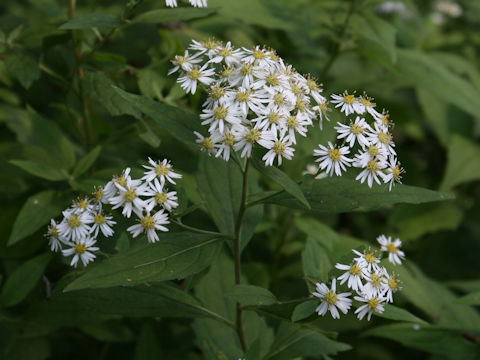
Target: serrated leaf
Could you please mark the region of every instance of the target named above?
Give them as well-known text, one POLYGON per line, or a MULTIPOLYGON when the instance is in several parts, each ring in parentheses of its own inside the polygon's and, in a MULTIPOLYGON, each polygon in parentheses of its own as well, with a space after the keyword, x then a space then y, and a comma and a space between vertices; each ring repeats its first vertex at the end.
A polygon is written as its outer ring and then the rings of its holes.
MULTIPOLYGON (((317 180, 310 176, 305 178, 301 187, 306 198, 311 205, 313 213, 337 213, 346 212, 358 209, 361 210, 371 210, 393 205, 399 203, 411 203, 415 204, 453 199, 453 194, 404 185, 396 185, 390 192, 386 186, 375 186, 371 189, 366 185, 350 179, 339 177, 317 180)), ((289 194, 282 194, 269 198, 264 202, 285 206, 290 208, 303 209, 303 205, 296 199, 289 194)))
POLYGON ((447 167, 441 187, 444 190, 450 189, 460 184, 471 181, 480 179, 480 162, 477 160, 480 159, 480 146, 469 140, 457 135, 454 135, 451 140, 448 150, 448 158, 447 167))
POLYGON ((9 73, 13 75, 21 84, 23 87, 27 89, 31 86, 33 82, 40 78, 41 74, 37 62, 33 58, 25 54, 19 52, 15 52, 8 55, 5 60, 5 65, 9 73))
POLYGON ((311 208, 301 189, 299 185, 294 181, 286 174, 279 169, 273 166, 266 166, 260 161, 256 159, 252 158, 251 161, 253 165, 259 172, 273 181, 282 187, 285 191, 293 196, 303 204, 307 209, 311 208))
POLYGON ((162 281, 176 279, 181 279, 201 271, 212 263, 217 256, 223 244, 222 239, 195 233, 181 232, 160 234, 160 241, 154 244, 140 244, 123 253, 115 255, 90 270, 67 286, 64 291, 70 291, 91 288, 98 288, 118 286, 131 286, 151 281, 162 281))
POLYGON ((278 302, 276 298, 268 289, 257 286, 251 285, 247 285, 239 284, 234 287, 231 291, 226 294, 226 296, 234 299, 243 305, 270 305, 278 302))
POLYGON ((11 160, 10 163, 17 166, 22 169, 29 173, 38 177, 46 179, 52 181, 57 181, 64 180, 68 178, 68 174, 64 170, 58 169, 42 164, 33 161, 25 160, 11 160))
POLYGON ((98 145, 86 155, 81 159, 79 161, 74 169, 72 176, 75 178, 77 178, 87 171, 93 164, 96 160, 99 155, 101 150, 101 146, 99 145, 98 145))
POLYGON ((313 314, 315 313, 315 309, 317 308, 319 304, 319 300, 309 300, 307 301, 302 303, 296 306, 294 310, 291 318, 292 322, 295 322, 307 318, 313 314))
POLYGON ((132 21, 134 23, 159 23, 175 21, 184 21, 199 18, 205 17, 216 12, 216 9, 211 7, 207 8, 196 8, 188 7, 184 8, 162 9, 158 9, 149 11, 141 14, 135 17, 132 21))
POLYGON ((60 194, 53 192, 55 191, 48 190, 36 194, 30 197, 25 203, 19 213, 13 225, 11 234, 7 244, 9 246, 14 244, 37 231, 41 227, 47 224, 50 220, 52 218, 59 216, 65 205, 65 201, 60 194))
POLYGON ((406 322, 411 322, 413 323, 427 325, 428 323, 407 311, 407 310, 397 307, 391 304, 386 304, 384 313, 380 313, 374 312, 373 314, 379 317, 394 320, 406 322))
POLYGON ((89 13, 91 14, 79 15, 71 19, 59 27, 59 29, 64 30, 82 29, 95 28, 113 28, 121 26, 124 23, 118 18, 108 14, 96 13, 89 13))
POLYGON ((27 261, 17 268, 7 279, 2 289, 0 300, 3 306, 7 307, 15 305, 22 301, 36 285, 40 280, 41 276, 52 257, 51 253, 44 253, 27 261))

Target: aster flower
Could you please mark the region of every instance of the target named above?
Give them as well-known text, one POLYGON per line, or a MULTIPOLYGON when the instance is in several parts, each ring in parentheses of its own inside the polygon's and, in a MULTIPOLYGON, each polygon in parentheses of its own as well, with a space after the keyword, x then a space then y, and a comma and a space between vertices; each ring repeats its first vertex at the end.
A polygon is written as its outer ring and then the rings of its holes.
POLYGON ((168 213, 165 213, 163 209, 161 209, 153 215, 147 212, 148 213, 144 215, 140 215, 138 219, 139 223, 134 225, 127 228, 127 231, 131 233, 132 237, 136 237, 142 233, 146 233, 148 241, 152 243, 159 241, 157 230, 167 232, 169 229, 162 225, 169 224, 168 217, 168 213))
POLYGON ((364 170, 357 175, 356 180, 359 180, 362 184, 366 180, 369 187, 372 187, 374 181, 379 184, 380 184, 379 176, 383 178, 383 174, 382 169, 386 168, 386 164, 382 158, 377 159, 372 159, 368 161, 364 170))
POLYGON ((200 145, 200 150, 208 153, 208 155, 215 154, 216 154, 216 141, 211 137, 205 137, 201 134, 200 133, 195 131, 194 133, 197 138, 196 143, 200 145))
POLYGON ((391 237, 387 237, 383 234, 376 238, 378 242, 381 246, 381 251, 388 252, 388 258, 391 263, 395 265, 400 265, 405 258, 405 254, 400 248, 402 244, 401 240, 398 238, 393 241, 391 237))
POLYGON ((338 123, 339 126, 335 127, 335 131, 336 129, 338 134, 337 138, 341 139, 345 138, 345 140, 349 145, 352 149, 356 140, 363 149, 370 144, 370 143, 365 135, 366 131, 372 131, 372 129, 368 123, 366 122, 365 118, 361 118, 357 116, 354 122, 350 122, 348 126, 341 123, 338 123))
POLYGON ((97 212, 99 213, 92 214, 94 220, 89 233, 93 234, 96 239, 100 230, 104 236, 107 237, 113 236, 114 231, 111 227, 117 223, 111 219, 114 218, 110 215, 106 215, 101 212, 97 212))
POLYGON ((190 4, 194 7, 207 7, 207 0, 189 0, 190 4))
POLYGON ((373 312, 382 313, 384 312, 384 304, 386 300, 383 296, 377 295, 379 296, 373 295, 363 294, 360 296, 355 296, 354 299, 358 301, 366 303, 358 308, 354 313, 357 314, 359 320, 362 320, 368 313, 367 320, 370 321, 373 312))
POLYGON ((385 170, 386 173, 382 176, 384 183, 389 184, 389 190, 391 191, 392 187, 396 183, 394 182, 401 183, 402 178, 402 174, 405 172, 400 163, 394 155, 391 155, 389 158, 386 169, 385 170))
POLYGON ((290 138, 284 135, 279 138, 275 132, 275 137, 266 148, 271 148, 262 158, 262 159, 268 167, 272 165, 276 157, 278 165, 282 165, 282 158, 285 158, 289 160, 292 159, 295 149, 290 146, 292 142, 290 138))
POLYGON ((316 283, 316 292, 313 292, 313 295, 321 299, 321 304, 314 310, 320 315, 324 316, 328 310, 334 319, 340 318, 340 315, 338 309, 343 313, 346 314, 351 306, 352 300, 348 298, 351 294, 350 292, 336 294, 336 279, 333 278, 331 288, 330 290, 325 283, 316 283))
POLYGON ((61 222, 57 227, 59 235, 66 241, 70 241, 71 240, 75 241, 84 238, 89 234, 90 228, 89 224, 93 223, 93 218, 90 213, 85 211, 81 212, 69 209, 62 212, 64 218, 61 222))
POLYGON ((199 82, 206 85, 210 85, 215 80, 212 76, 216 73, 214 69, 208 68, 208 64, 206 64, 201 67, 194 65, 191 70, 187 71, 184 75, 179 77, 177 81, 184 90, 188 93, 194 94, 196 91, 199 82))
POLYGON ((182 70, 186 72, 192 70, 195 64, 199 64, 202 60, 203 59, 196 57, 198 56, 191 56, 188 51, 189 50, 186 50, 183 56, 177 55, 175 57, 171 62, 175 66, 168 71, 168 76, 176 72, 181 69, 182 70))
POLYGON ((357 262, 354 262, 350 265, 346 265, 338 263, 334 267, 340 270, 346 270, 346 272, 339 277, 340 283, 342 285, 348 281, 347 286, 353 290, 357 291, 361 290, 363 286, 362 279, 366 277, 368 270, 364 264, 364 263, 361 264, 357 262))
POLYGON ((145 175, 141 178, 148 182, 154 181, 152 179, 158 178, 161 184, 163 184, 167 181, 173 184, 176 184, 174 179, 182 178, 182 175, 174 172, 169 160, 165 159, 157 162, 153 160, 149 157, 148 162, 150 166, 146 165, 142 166, 149 171, 144 172, 145 175))
POLYGON ((393 294, 400 290, 401 290, 401 283, 396 274, 392 273, 391 275, 388 274, 386 270, 385 271, 385 275, 387 279, 387 287, 385 293, 382 295, 386 298, 386 302, 388 302, 392 303, 393 301, 393 294))
POLYGON ((122 215, 128 218, 131 216, 132 211, 138 214, 142 212, 145 207, 145 202, 139 197, 145 195, 146 195, 147 184, 141 183, 134 180, 128 179, 126 185, 122 186, 117 183, 116 185, 119 190, 119 195, 114 197, 110 199, 110 204, 113 205, 112 209, 116 209, 123 206, 122 215))
POLYGON ((367 295, 376 296, 381 295, 387 290, 388 286, 388 280, 385 276, 384 268, 377 269, 379 270, 374 270, 366 276, 366 282, 361 290, 367 295))
POLYGON ((49 239, 49 244, 51 251, 56 252, 62 249, 62 245, 65 241, 62 236, 61 236, 57 225, 55 220, 51 218, 50 224, 48 227, 47 234, 44 235, 49 239))
POLYGON ((342 95, 338 95, 334 94, 331 95, 332 98, 331 103, 336 104, 335 106, 336 108, 340 107, 341 112, 344 112, 347 116, 351 114, 356 113, 362 114, 364 111, 361 106, 357 99, 354 95, 348 93, 346 90, 342 95))
POLYGON ((335 147, 331 142, 328 142, 328 147, 319 144, 320 150, 314 150, 314 156, 320 157, 314 161, 320 162, 319 167, 321 170, 326 169, 327 174, 331 175, 335 172, 337 176, 342 176, 342 171, 346 171, 346 167, 349 166, 352 161, 353 160, 344 155, 350 154, 349 147, 347 146, 339 148, 335 147))
POLYGON ((369 273, 376 271, 376 272, 380 271, 379 263, 381 259, 378 255, 376 251, 370 248, 361 253, 353 248, 351 251, 357 255, 357 257, 353 259, 356 261, 361 268, 365 268, 367 269, 369 273))
POLYGON ((147 212, 151 212, 156 205, 160 206, 166 210, 166 211, 171 212, 174 208, 178 207, 178 203, 177 192, 173 191, 169 192, 167 188, 158 181, 158 179, 154 179, 153 183, 149 183, 149 189, 147 189, 146 194, 151 197, 145 201, 146 207, 147 212))
POLYGON ((100 249, 94 246, 96 242, 96 240, 92 238, 86 237, 77 240, 73 242, 69 242, 68 245, 71 246, 69 249, 61 250, 64 257, 74 255, 71 261, 70 265, 74 267, 78 266, 78 262, 80 259, 84 266, 87 266, 89 262, 92 262, 96 256, 93 252, 94 252, 100 249))

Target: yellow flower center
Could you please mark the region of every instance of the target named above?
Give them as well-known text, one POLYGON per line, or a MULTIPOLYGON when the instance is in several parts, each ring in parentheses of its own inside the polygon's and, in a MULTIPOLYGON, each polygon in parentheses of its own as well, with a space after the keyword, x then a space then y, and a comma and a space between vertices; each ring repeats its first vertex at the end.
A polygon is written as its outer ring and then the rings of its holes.
POLYGON ((221 97, 225 95, 225 89, 222 87, 216 87, 211 90, 211 95, 213 99, 217 100, 221 98, 221 97))
POLYGON ((387 250, 391 253, 396 253, 398 250, 396 246, 392 243, 387 244, 387 250))
POLYGON ((390 142, 390 135, 384 132, 380 132, 378 135, 379 140, 384 144, 389 144, 390 142))
POLYGON ((353 264, 350 268, 349 272, 353 275, 360 276, 362 272, 361 271, 360 267, 355 263, 356 264, 353 264))
POLYGON ((374 297, 369 300, 368 299, 368 304, 371 309, 376 309, 378 306, 379 305, 379 301, 377 297, 374 297))
POLYGON ((226 67, 228 68, 224 68, 224 69, 220 74, 222 78, 226 78, 230 77, 233 73, 233 68, 231 67, 226 67))
POLYGON ((270 114, 268 116, 269 122, 273 124, 279 124, 280 114, 275 112, 270 112, 270 114))
POLYGON ((204 138, 203 142, 202 140, 202 145, 205 150, 210 150, 214 149, 214 144, 211 138, 207 137, 208 138, 204 138))
POLYGON ((228 132, 225 136, 224 143, 229 146, 232 146, 235 142, 235 136, 233 134, 229 133, 228 132))
POLYGON ((290 85, 292 92, 296 95, 302 94, 303 92, 301 88, 295 84, 291 83, 290 85))
POLYGON ((124 193, 124 198, 125 202, 133 202, 134 200, 137 196, 136 191, 134 189, 130 189, 124 193))
POLYGON ((350 95, 348 94, 344 96, 344 103, 351 105, 352 104, 356 101, 356 99, 354 95, 350 95))
POLYGON ((368 153, 369 153, 371 157, 374 157, 378 155, 379 154, 379 150, 377 146, 375 145, 370 145, 368 149, 368 153))
POLYGON ((397 280, 393 277, 390 277, 388 281, 389 288, 390 287, 393 291, 393 289, 397 289, 398 288, 398 284, 397 280))
POLYGON ((372 264, 376 263, 377 259, 373 254, 369 253, 368 253, 364 255, 365 259, 368 263, 372 264))
POLYGON ((75 253, 80 254, 85 253, 87 249, 86 245, 84 244, 76 244, 75 247, 75 253))
POLYGON ((223 57, 227 57, 232 55, 233 54, 231 49, 229 48, 222 48, 219 52, 219 54, 223 57))
POLYGON ((99 225, 104 224, 106 220, 105 216, 104 216, 100 214, 94 217, 94 222, 99 225))
POLYGON ((329 110, 330 112, 330 108, 328 107, 328 103, 326 102, 320 104, 320 109, 324 114, 328 112, 329 110))
POLYGON ((298 121, 296 117, 297 116, 289 116, 287 119, 287 127, 295 129, 298 125, 298 121))
POLYGON ((334 161, 339 161, 341 158, 341 153, 339 149, 335 148, 329 150, 329 154, 330 158, 334 161))
POLYGON ((255 129, 250 129, 245 136, 245 140, 251 143, 254 143, 260 139, 261 134, 259 130, 255 129))
POLYGON ((285 144, 279 141, 276 141, 273 147, 274 152, 279 155, 283 154, 283 151, 284 153, 286 147, 285 144))
POLYGON ((187 57, 177 55, 176 57, 175 55, 175 59, 178 65, 181 65, 185 63, 187 59, 185 58, 187 57))
POLYGON ((279 58, 274 51, 270 50, 269 55, 269 56, 272 60, 276 62, 279 61, 279 58))
POLYGON ((77 205, 79 205, 77 206, 83 209, 87 208, 88 204, 88 202, 84 199, 83 199, 79 201, 77 205))
POLYGON ((225 120, 225 119, 228 114, 228 109, 225 107, 218 106, 214 111, 213 116, 214 119, 218 119, 225 120))
POLYGON ((383 124, 388 126, 390 123, 389 115, 387 112, 386 114, 382 114, 381 119, 383 124))
POLYGON ((357 135, 362 134, 364 130, 360 125, 356 124, 352 124, 350 127, 350 130, 352 134, 357 135))
POLYGON ((374 160, 372 160, 368 162, 367 167, 368 170, 375 173, 375 172, 379 171, 379 167, 378 163, 374 160))
POLYGON ((56 226, 52 228, 51 231, 51 236, 53 237, 57 237, 59 236, 59 232, 57 227, 56 226))
POLYGON ((126 178, 122 176, 123 177, 118 178, 117 181, 117 182, 120 186, 125 187, 127 183, 127 179, 126 178))
POLYGON ((296 109, 297 109, 302 112, 305 111, 305 110, 307 106, 307 102, 303 100, 299 99, 298 99, 296 103, 296 109))
POLYGON ((218 47, 219 43, 213 39, 206 40, 203 44, 206 49, 211 50, 216 49, 218 47))
POLYGON ((274 95, 274 104, 278 106, 284 105, 285 99, 281 93, 278 93, 274 95))
POLYGON ((82 224, 81 221, 78 216, 74 215, 68 220, 69 227, 70 226, 72 228, 76 228, 80 226, 82 224))
POLYGON ((246 75, 251 74, 253 70, 253 65, 249 64, 245 64, 241 69, 241 74, 245 76, 246 75))
POLYGON ((155 229, 155 219, 152 217, 148 215, 141 219, 140 218, 140 222, 143 227, 143 228, 148 230, 151 229, 155 229))
POLYGON ((279 80, 277 75, 274 72, 266 77, 266 81, 267 85, 273 86, 277 86, 279 84, 279 80))
POLYGON ((253 53, 254 58, 257 59, 264 59, 265 57, 265 53, 263 51, 259 50, 255 50, 253 53))
POLYGON ((163 192, 158 192, 155 197, 157 204, 161 205, 167 201, 168 197, 167 193, 163 192))
POLYGON ((371 101, 367 98, 361 98, 361 100, 360 100, 363 105, 367 107, 372 107, 373 105, 371 101))
POLYGON ((399 181, 401 179, 401 175, 404 171, 403 169, 397 166, 393 168, 393 175, 395 179, 395 180, 399 181))
POLYGON ((169 166, 161 164, 156 166, 155 171, 158 177, 163 175, 163 176, 167 175, 170 171, 170 170, 169 166))
POLYGON ((374 273, 371 276, 371 282, 374 287, 379 287, 381 283, 381 276, 378 275, 374 273))
POLYGON ((336 296, 335 292, 329 291, 325 296, 325 301, 330 305, 335 305, 338 299, 337 294, 336 296))
POLYGON ((95 193, 95 197, 97 200, 101 200, 103 198, 104 194, 104 192, 102 188, 98 188, 95 193))
POLYGON ((202 76, 202 72, 197 68, 199 67, 196 67, 191 70, 192 71, 187 72, 187 73, 191 80, 197 80, 202 76))
POLYGON ((240 102, 247 102, 249 101, 249 97, 248 93, 242 92, 238 92, 236 95, 237 100, 240 102))
POLYGON ((312 91, 316 91, 318 90, 318 86, 314 80, 310 79, 308 81, 307 79, 307 84, 308 88, 312 91))

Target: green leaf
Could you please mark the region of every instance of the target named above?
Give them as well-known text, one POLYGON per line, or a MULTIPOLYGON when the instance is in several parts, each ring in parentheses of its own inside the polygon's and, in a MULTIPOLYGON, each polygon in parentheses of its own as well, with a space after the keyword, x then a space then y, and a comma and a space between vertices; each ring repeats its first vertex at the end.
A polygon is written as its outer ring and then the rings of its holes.
POLYGON ((433 354, 447 356, 448 358, 463 359, 467 360, 476 358, 476 346, 465 339, 459 333, 435 327, 408 323, 408 324, 401 323, 377 327, 366 332, 363 336, 374 336, 389 339, 400 343, 405 346, 415 348, 433 354))
POLYGON ((297 325, 282 322, 276 335, 274 344, 272 346, 270 351, 265 357, 265 359, 285 360, 300 357, 317 357, 323 355, 334 355, 339 352, 351 349, 351 347, 347 344, 335 341, 328 338, 316 329, 311 329, 303 328, 297 325))
MULTIPOLYGON (((193 274, 198 273, 213 262, 221 248, 223 243, 222 239, 195 233, 181 232, 160 234, 160 241, 154 244, 140 244, 125 252, 114 256, 96 266, 75 280, 64 289, 68 291, 90 288, 99 288, 123 285, 130 286, 151 281, 162 281, 176 279, 181 279, 193 274)), ((144 236, 142 241, 146 242, 144 236)))
POLYGON ((267 305, 259 305, 245 306, 244 309, 247 310, 254 311, 260 314, 269 316, 275 319, 279 319, 289 321, 291 321, 292 315, 297 305, 299 305, 309 299, 306 298, 304 299, 297 299, 283 302, 279 302, 275 304, 267 305))
POLYGON ((311 278, 318 279, 323 282, 327 282, 329 272, 332 267, 332 264, 328 256, 326 251, 314 238, 308 237, 304 250, 302 252, 302 265, 304 274, 307 278, 311 278))
POLYGON ((64 170, 53 168, 49 166, 32 161, 26 160, 11 160, 10 163, 17 166, 22 169, 29 173, 38 177, 46 179, 52 181, 57 181, 64 180, 68 178, 68 174, 64 170))
POLYGON ((39 79, 41 75, 37 62, 31 57, 25 54, 19 52, 15 52, 7 55, 5 61, 5 65, 9 73, 19 81, 23 87, 27 89, 31 86, 33 82, 39 79))
POLYGON ((429 324, 423 320, 412 314, 406 310, 395 306, 391 304, 386 304, 384 313, 378 313, 374 312, 373 314, 379 317, 394 320, 406 322, 410 322, 425 325, 429 324))
POLYGON ((156 335, 155 328, 149 323, 144 323, 137 342, 135 349, 135 353, 134 360, 156 360, 161 358, 162 354, 158 337, 156 335))
POLYGON ((163 9, 158 9, 146 12, 139 15, 135 17, 132 21, 134 23, 160 23, 176 21, 184 21, 199 18, 205 17, 212 14, 216 12, 216 9, 211 6, 208 8, 197 8, 187 7, 183 8, 163 9))
POLYGON ((234 299, 243 305, 270 305, 278 302, 276 298, 269 290, 258 286, 250 285, 245 285, 241 284, 235 286, 231 291, 226 294, 226 296, 234 299))
POLYGON ((101 150, 101 147, 102 146, 98 145, 86 155, 86 156, 79 160, 79 161, 74 169, 72 176, 75 178, 77 178, 88 170, 93 164, 96 160, 99 155, 101 150))
POLYGON ((291 318, 292 322, 294 322, 308 318, 310 316, 315 313, 315 311, 319 304, 319 300, 309 300, 307 301, 302 303, 296 306, 294 310, 291 318))
POLYGON ((91 14, 80 15, 73 18, 68 21, 59 27, 59 29, 64 30, 80 29, 97 28, 113 28, 121 26, 124 23, 118 18, 108 14, 94 13, 89 13, 91 14))
POLYGON ((469 140, 457 135, 454 135, 451 140, 448 150, 448 158, 447 167, 441 187, 443 190, 451 189, 457 185, 467 182, 480 179, 480 162, 477 160, 480 159, 480 146, 469 140))
POLYGON ((350 25, 354 31, 355 34, 375 43, 384 49, 390 57, 393 64, 396 60, 395 38, 396 30, 392 25, 377 16, 373 16, 368 14, 352 14, 350 21, 350 25))
POLYGON ((457 303, 469 305, 473 305, 477 306, 480 305, 480 291, 477 291, 464 296, 455 301, 457 302, 457 303))
POLYGON ((27 199, 14 222, 11 234, 7 244, 9 246, 14 244, 32 234, 50 221, 50 219, 60 215, 66 204, 65 197, 51 190, 47 190, 36 194, 27 199))
POLYGON ((299 185, 294 181, 286 174, 277 168, 273 166, 266 166, 260 161, 256 159, 252 158, 251 161, 253 165, 259 172, 273 181, 279 185, 288 193, 293 196, 303 204, 307 209, 311 208, 301 189, 299 185))
POLYGON ((418 100, 425 115, 425 119, 429 124, 431 129, 444 146, 448 145, 451 134, 450 123, 452 120, 448 115, 448 104, 442 101, 425 89, 420 88, 416 90, 418 100))
POLYGON ((17 268, 8 278, 4 284, 0 298, 2 305, 6 307, 16 305, 24 299, 36 285, 52 257, 51 253, 44 253, 29 260, 17 268))
MULTIPOLYGON (((453 199, 453 195, 449 193, 438 192, 426 189, 404 185, 396 185, 390 193, 387 186, 375 186, 371 188, 354 180, 340 177, 333 177, 317 180, 310 176, 304 178, 304 182, 301 187, 308 201, 311 205, 313 213, 335 213, 348 212, 354 210, 371 210, 393 205, 399 203, 411 203, 415 204, 453 199)), ((303 209, 303 205, 296 199, 290 195, 282 193, 266 200, 265 202, 285 206, 290 208, 303 209)))

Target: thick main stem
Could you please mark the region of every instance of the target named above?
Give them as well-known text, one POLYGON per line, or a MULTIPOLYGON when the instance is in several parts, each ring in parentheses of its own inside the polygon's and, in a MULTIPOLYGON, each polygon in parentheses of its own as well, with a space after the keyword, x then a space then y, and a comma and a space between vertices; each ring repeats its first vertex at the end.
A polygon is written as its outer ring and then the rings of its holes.
MULTIPOLYGON (((248 180, 249 160, 247 159, 245 167, 243 171, 242 194, 240 207, 235 226, 234 239, 234 248, 235 270, 235 284, 241 284, 241 239, 240 237, 243 217, 247 208, 246 200, 248 189, 248 180)), ((248 347, 244 330, 243 325, 242 311, 241 304, 237 302, 236 305, 236 328, 243 350, 246 351, 248 347)))

